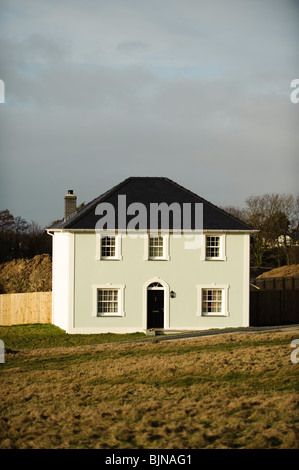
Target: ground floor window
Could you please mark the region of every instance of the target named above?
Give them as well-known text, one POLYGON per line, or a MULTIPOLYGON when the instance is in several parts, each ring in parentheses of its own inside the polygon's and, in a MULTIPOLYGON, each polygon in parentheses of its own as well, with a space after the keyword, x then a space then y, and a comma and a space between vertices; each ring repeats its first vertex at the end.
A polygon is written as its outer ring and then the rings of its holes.
POLYGON ((116 289, 98 289, 98 309, 97 309, 99 314, 108 313, 117 313, 119 309, 119 291, 116 289))
POLYGON ((228 286, 218 286, 198 286, 198 315, 207 316, 229 316, 228 307, 228 286))
POLYGON ((93 316, 124 316, 124 308, 123 310, 124 302, 124 286, 93 286, 94 295, 94 301, 93 316))
POLYGON ((202 296, 202 311, 204 314, 207 313, 221 313, 223 309, 222 307, 223 301, 223 291, 220 289, 203 289, 202 296))

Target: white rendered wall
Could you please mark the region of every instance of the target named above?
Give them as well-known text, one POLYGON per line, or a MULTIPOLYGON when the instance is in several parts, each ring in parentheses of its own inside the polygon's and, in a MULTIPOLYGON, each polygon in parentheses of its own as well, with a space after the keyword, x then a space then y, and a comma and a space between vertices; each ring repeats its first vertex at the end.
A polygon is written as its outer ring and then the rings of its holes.
POLYGON ((70 321, 72 314, 72 295, 73 275, 72 271, 73 261, 73 234, 59 232, 55 232, 53 238, 53 272, 52 289, 53 293, 52 310, 52 320, 53 324, 61 328, 67 332, 69 332, 71 321, 70 321))
POLYGON ((184 240, 170 237, 169 244, 170 261, 144 261, 144 240, 139 238, 135 239, 128 237, 122 240, 122 260, 99 260, 96 255, 96 237, 94 233, 76 233, 74 272, 75 272, 74 289, 74 317, 69 333, 98 333, 111 332, 120 333, 142 331, 146 328, 146 285, 154 279, 166 286, 167 293, 173 290, 176 294, 176 298, 168 298, 166 307, 167 315, 164 328, 198 330, 203 329, 248 326, 249 322, 249 234, 226 233, 226 261, 204 261, 201 253, 202 249, 188 250, 184 249, 184 240), (93 305, 93 285, 124 285, 124 316, 100 318, 92 315, 93 305), (228 316, 210 317, 198 316, 198 289, 199 285, 228 285, 228 316))

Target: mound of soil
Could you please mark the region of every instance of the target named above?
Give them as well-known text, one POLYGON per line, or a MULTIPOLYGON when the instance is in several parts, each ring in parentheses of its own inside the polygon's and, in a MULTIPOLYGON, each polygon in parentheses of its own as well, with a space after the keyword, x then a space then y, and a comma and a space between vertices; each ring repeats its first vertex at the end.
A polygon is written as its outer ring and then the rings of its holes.
POLYGON ((288 277, 299 276, 299 264, 294 264, 292 265, 284 266, 277 268, 271 270, 260 275, 258 278, 263 278, 284 277, 288 277))
POLYGON ((31 259, 19 259, 4 263, 0 265, 0 293, 10 293, 39 292, 52 291, 52 262, 51 258, 47 253, 42 255, 37 255, 31 259))

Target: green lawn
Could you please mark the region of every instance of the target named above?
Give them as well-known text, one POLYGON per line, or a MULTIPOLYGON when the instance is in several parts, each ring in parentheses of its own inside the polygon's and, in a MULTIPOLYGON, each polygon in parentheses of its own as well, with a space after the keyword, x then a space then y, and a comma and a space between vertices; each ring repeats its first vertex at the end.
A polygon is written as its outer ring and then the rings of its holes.
POLYGON ((65 331, 51 324, 29 324, 27 325, 5 326, 0 326, 0 337, 4 342, 6 348, 14 350, 59 347, 67 347, 87 345, 93 345, 105 343, 128 341, 146 338, 145 333, 119 334, 114 334, 110 333, 102 334, 91 334, 87 335, 81 334, 66 334, 65 331))

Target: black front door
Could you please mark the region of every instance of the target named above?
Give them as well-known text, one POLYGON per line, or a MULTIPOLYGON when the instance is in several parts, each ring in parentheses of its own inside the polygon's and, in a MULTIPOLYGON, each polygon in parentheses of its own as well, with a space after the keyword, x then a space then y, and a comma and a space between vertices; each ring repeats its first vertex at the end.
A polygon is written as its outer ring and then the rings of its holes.
POLYGON ((147 328, 164 328, 164 290, 148 290, 147 294, 148 298, 147 305, 147 328))

